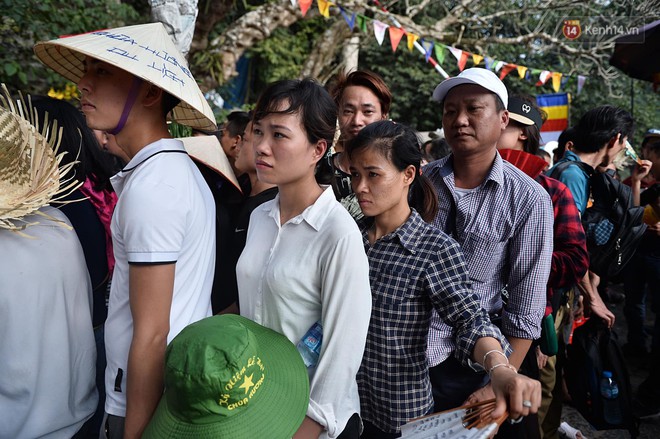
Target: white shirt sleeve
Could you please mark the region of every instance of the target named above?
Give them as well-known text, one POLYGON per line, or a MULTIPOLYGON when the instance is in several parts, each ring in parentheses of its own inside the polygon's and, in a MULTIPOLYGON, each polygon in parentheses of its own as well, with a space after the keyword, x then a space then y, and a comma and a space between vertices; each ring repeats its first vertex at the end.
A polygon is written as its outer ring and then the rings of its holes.
POLYGON ((371 294, 368 276, 369 268, 361 237, 356 226, 355 232, 344 236, 337 242, 333 252, 328 255, 329 260, 323 262, 322 285, 322 306, 323 340, 318 364, 310 383, 310 404, 306 415, 328 428, 321 437, 333 438, 339 435, 354 412, 345 401, 352 395, 357 395, 356 376, 363 356, 371 311, 371 294))
POLYGON ((176 198, 181 198, 171 186, 161 185, 136 186, 122 195, 122 202, 126 204, 125 211, 129 213, 120 226, 126 248, 129 263, 145 263, 176 262, 180 253, 186 231, 186 216, 188 211, 186 202, 176 198))

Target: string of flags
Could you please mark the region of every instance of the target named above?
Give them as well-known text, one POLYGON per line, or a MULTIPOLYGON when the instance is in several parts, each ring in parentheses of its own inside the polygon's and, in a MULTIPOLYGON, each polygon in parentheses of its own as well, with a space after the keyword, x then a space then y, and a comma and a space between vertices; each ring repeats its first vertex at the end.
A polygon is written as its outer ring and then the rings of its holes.
MULTIPOLYGON (((484 67, 497 73, 502 81, 509 73, 516 72, 519 78, 531 81, 536 80, 535 85, 542 86, 551 81, 552 89, 557 92, 564 87, 572 75, 550 70, 532 68, 516 63, 506 62, 439 43, 406 30, 397 22, 393 25, 389 25, 377 19, 371 18, 358 13, 346 10, 344 7, 329 0, 316 0, 319 12, 324 18, 330 18, 330 7, 338 8, 342 16, 351 30, 354 30, 356 26, 363 33, 368 33, 368 22, 372 22, 373 34, 380 46, 384 43, 386 33, 388 33, 392 51, 396 52, 404 36, 407 48, 411 52, 415 47, 424 54, 425 61, 431 63, 443 76, 447 76, 443 69, 438 65, 445 63, 447 51, 455 58, 460 71, 464 71, 469 59, 474 67, 483 64, 484 67), (434 54, 437 62, 433 59, 434 54)), ((315 0, 290 0, 294 8, 297 3, 304 17, 315 0)), ((588 76, 582 75, 577 75, 577 94, 580 94, 588 76)))

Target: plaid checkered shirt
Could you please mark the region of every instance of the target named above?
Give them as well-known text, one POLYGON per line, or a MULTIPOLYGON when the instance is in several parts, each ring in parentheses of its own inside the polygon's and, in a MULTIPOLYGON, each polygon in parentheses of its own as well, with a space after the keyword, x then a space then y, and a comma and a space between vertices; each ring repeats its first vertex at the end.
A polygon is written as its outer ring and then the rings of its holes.
POLYGON ((570 288, 576 285, 586 272, 589 265, 589 258, 586 246, 586 237, 580 219, 580 213, 570 191, 566 185, 557 180, 541 174, 535 180, 545 188, 551 198, 554 212, 553 241, 553 247, 551 269, 548 281, 548 302, 546 306, 546 314, 552 312, 553 295, 557 289, 570 288))
MULTIPOLYGON (((424 168, 423 172, 432 182, 438 194, 440 208, 432 225, 442 229, 448 225, 448 217, 453 210, 456 238, 460 244, 466 259, 474 290, 479 296, 482 307, 491 315, 501 313, 502 319, 501 329, 505 336, 533 340, 539 338, 541 322, 545 311, 547 282, 550 270, 553 242, 553 211, 549 195, 540 185, 510 163, 503 161, 500 155, 496 153, 490 172, 480 186, 466 196, 458 199, 455 187, 452 155, 431 163, 424 168), (502 298, 503 290, 508 291, 508 302, 504 308, 502 298), (454 210, 450 197, 456 201, 454 210)), ((438 315, 434 315, 429 333, 428 356, 430 366, 436 366, 447 358, 454 349, 453 328, 438 315)))
POLYGON ((434 308, 446 323, 455 328, 456 357, 466 365, 478 338, 488 336, 496 338, 508 349, 508 344, 497 327, 491 324, 476 295, 472 292, 466 263, 459 245, 446 234, 424 222, 417 211, 413 210, 408 220, 395 231, 381 238, 371 245, 368 239, 369 220, 362 220, 360 227, 369 263, 369 273, 372 292, 372 313, 363 360, 357 376, 362 418, 384 431, 395 433, 409 420, 424 415, 432 409, 433 401, 426 357, 427 335, 434 308))

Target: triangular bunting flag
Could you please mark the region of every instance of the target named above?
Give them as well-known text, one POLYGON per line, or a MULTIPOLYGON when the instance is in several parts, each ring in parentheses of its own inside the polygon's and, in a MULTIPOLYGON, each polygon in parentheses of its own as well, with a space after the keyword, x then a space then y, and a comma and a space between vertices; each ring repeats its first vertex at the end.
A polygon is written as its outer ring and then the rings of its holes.
POLYGON ((499 76, 500 80, 503 80, 506 75, 518 66, 514 65, 516 64, 505 64, 502 68, 499 76))
POLYGON ((494 68, 493 70, 496 72, 499 72, 500 70, 505 64, 503 61, 495 61, 494 68))
POLYGON ((301 12, 303 16, 304 17, 308 11, 309 7, 310 8, 312 1, 313 0, 298 0, 299 5, 301 12))
POLYGON ((551 76, 551 73, 548 71, 541 71, 539 75, 539 79, 537 83, 534 85, 539 86, 540 86, 544 85, 551 76))
POLYGON ((407 46, 409 51, 412 51, 414 47, 415 42, 419 39, 419 36, 411 33, 406 32, 407 40, 407 46))
POLYGON ((552 72, 552 86, 555 92, 559 92, 561 82, 562 74, 563 73, 556 72, 552 72))
POLYGON ((467 61, 469 57, 469 53, 467 52, 463 52, 462 51, 460 60, 457 62, 460 71, 463 71, 466 65, 467 61))
POLYGON ((581 94, 580 93, 586 81, 586 76, 580 75, 578 75, 577 82, 577 94, 581 94))
POLYGON ((367 29, 367 26, 366 17, 362 15, 357 15, 356 19, 356 23, 358 27, 362 32, 366 33, 367 29))
POLYGON ((489 70, 491 70, 493 65, 494 60, 493 59, 489 57, 485 57, 485 61, 484 59, 485 64, 485 68, 489 70))
POLYGON ((318 7, 320 14, 326 18, 329 18, 330 15, 329 12, 330 3, 326 0, 317 0, 318 7))
POLYGON ((340 11, 342 15, 347 23, 350 29, 353 30, 355 25, 356 15, 354 11, 352 14, 353 15, 349 17, 348 13, 341 7, 340 6, 340 11))
POLYGON ((427 41, 422 38, 421 40, 421 44, 424 50, 425 54, 425 58, 427 62, 428 62, 430 58, 433 51, 434 46, 434 42, 432 41, 427 41))
POLYGON ((373 24, 374 30, 374 34, 376 38, 379 45, 382 45, 383 39, 384 41, 385 32, 388 26, 384 23, 380 21, 374 19, 373 24))
POLYGON ((517 70, 520 78, 522 79, 525 78, 528 68, 524 66, 519 66, 521 65, 517 66, 517 70))
POLYGON ((462 56, 463 52, 462 50, 454 47, 448 47, 448 48, 457 61, 460 61, 462 56))
POLYGON ((435 47, 435 55, 439 64, 441 64, 444 62, 445 56, 444 46, 440 44, 436 44, 435 47))
POLYGON ((480 55, 476 54, 472 54, 473 64, 475 66, 476 66, 482 61, 484 57, 480 55))
POLYGON ((402 37, 404 33, 404 31, 405 30, 391 26, 389 28, 389 32, 392 49, 393 51, 397 51, 396 50, 402 37))
POLYGON ((297 5, 297 0, 291 0, 291 3, 292 7, 295 7, 296 3, 297 5))

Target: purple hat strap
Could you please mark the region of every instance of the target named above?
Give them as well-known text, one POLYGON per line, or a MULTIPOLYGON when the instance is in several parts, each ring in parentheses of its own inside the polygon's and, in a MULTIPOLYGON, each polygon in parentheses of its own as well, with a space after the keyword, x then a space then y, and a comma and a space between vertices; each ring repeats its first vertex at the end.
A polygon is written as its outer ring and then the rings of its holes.
POLYGON ((118 123, 116 127, 108 132, 109 134, 116 135, 123 129, 128 117, 137 97, 140 87, 143 81, 140 77, 134 76, 133 80, 122 114, 118 123))

